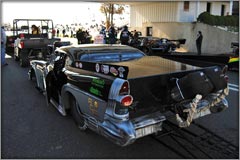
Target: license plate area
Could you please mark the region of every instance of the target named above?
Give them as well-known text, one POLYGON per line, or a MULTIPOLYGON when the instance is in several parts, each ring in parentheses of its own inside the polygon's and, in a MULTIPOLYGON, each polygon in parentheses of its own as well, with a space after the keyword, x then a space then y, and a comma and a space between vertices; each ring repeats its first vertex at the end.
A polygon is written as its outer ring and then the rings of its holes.
POLYGON ((146 136, 154 133, 158 131, 161 131, 162 129, 162 124, 154 124, 156 125, 152 125, 141 128, 139 128, 135 130, 136 136, 136 138, 138 138, 146 136))
POLYGON ((165 116, 161 115, 163 114, 159 112, 155 112, 155 113, 150 114, 139 117, 132 120, 132 122, 134 126, 136 137, 137 138, 143 137, 157 132, 162 130, 162 122, 166 120, 165 116))

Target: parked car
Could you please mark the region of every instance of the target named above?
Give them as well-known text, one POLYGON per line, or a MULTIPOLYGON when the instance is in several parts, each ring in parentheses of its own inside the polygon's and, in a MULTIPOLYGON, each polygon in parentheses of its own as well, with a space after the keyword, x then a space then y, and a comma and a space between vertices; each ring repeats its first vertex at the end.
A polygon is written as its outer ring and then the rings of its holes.
POLYGON ((232 53, 236 55, 234 56, 239 56, 239 42, 232 42, 231 44, 231 48, 233 48, 233 49, 232 53))
POLYGON ((178 48, 180 48, 180 44, 181 45, 185 44, 186 40, 187 39, 170 40, 166 38, 161 38, 149 36, 145 37, 139 37, 137 40, 131 39, 129 44, 132 46, 141 50, 148 55, 154 55, 165 54, 169 54, 173 52, 178 48))
POLYGON ((85 130, 88 128, 104 136, 108 139, 119 145, 124 146, 129 145, 139 138, 162 131, 162 124, 172 116, 165 116, 170 113, 174 116, 179 127, 188 127, 191 123, 194 120, 212 113, 220 112, 229 107, 225 98, 228 94, 228 84, 226 79, 225 70, 218 66, 202 68, 171 61, 157 56, 147 56, 141 51, 133 47, 122 45, 92 44, 72 46, 66 46, 56 49, 50 61, 32 60, 29 72, 29 79, 36 79, 37 88, 46 96, 47 103, 55 106, 60 113, 65 117, 70 112, 80 130, 85 130))
POLYGON ((13 47, 14 53, 14 58, 15 60, 21 62, 19 63, 21 67, 25 67, 29 65, 29 60, 34 59, 40 59, 44 60, 44 59, 48 58, 49 55, 47 51, 47 47, 48 45, 52 45, 55 41, 60 41, 60 39, 54 37, 55 32, 53 26, 53 21, 50 19, 14 19, 13 22, 13 35, 8 37, 7 46, 7 50, 11 50, 12 46, 13 47), (32 34, 32 30, 31 26, 36 26, 39 32, 36 34, 32 34))
POLYGON ((233 48, 233 52, 232 50, 233 55, 232 56, 231 55, 229 59, 228 66, 229 70, 235 71, 239 71, 239 42, 232 42, 231 44, 231 48, 233 48))

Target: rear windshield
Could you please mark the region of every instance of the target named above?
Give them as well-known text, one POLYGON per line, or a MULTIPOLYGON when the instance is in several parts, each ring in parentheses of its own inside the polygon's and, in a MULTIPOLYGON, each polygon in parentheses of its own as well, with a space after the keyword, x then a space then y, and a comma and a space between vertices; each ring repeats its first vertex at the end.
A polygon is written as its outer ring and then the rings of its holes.
POLYGON ((144 54, 140 52, 136 52, 130 51, 129 52, 125 52, 123 53, 119 52, 115 53, 103 52, 97 53, 83 54, 81 55, 79 60, 83 61, 92 62, 116 62, 129 61, 133 60, 138 59, 144 56, 144 54))

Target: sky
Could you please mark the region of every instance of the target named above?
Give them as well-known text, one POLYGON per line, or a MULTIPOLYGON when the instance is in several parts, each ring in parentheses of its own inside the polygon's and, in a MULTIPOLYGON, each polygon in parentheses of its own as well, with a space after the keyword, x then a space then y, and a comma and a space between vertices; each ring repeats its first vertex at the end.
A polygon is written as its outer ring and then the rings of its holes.
POLYGON ((33 2, 10 2, 4 1, 6 2, 2 2, 2 22, 4 23, 8 23, 12 24, 13 19, 27 19, 31 18, 44 19, 53 19, 55 25, 56 24, 62 24, 66 23, 67 24, 83 22, 88 21, 94 19, 105 19, 104 15, 99 11, 99 10, 101 3, 87 2, 33 2))

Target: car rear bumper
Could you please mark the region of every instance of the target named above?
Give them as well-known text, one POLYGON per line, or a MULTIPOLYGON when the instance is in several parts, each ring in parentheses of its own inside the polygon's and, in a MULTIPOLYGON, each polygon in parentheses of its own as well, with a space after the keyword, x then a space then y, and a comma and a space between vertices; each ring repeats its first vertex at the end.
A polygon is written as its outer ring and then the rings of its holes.
POLYGON ((136 118, 131 120, 121 121, 114 120, 110 118, 106 120, 98 126, 98 132, 102 135, 106 137, 108 139, 121 146, 125 146, 130 144, 134 142, 137 139, 157 132, 162 130, 162 122, 166 120, 165 116, 163 116, 160 112, 156 112, 151 114, 150 114, 136 118))

